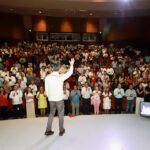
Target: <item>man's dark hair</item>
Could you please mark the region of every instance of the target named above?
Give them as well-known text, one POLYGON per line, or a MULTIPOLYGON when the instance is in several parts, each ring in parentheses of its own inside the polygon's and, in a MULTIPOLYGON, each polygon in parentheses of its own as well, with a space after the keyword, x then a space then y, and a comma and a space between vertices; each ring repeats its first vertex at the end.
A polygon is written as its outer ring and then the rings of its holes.
POLYGON ((59 71, 60 68, 60 64, 54 64, 53 67, 53 71, 59 71))

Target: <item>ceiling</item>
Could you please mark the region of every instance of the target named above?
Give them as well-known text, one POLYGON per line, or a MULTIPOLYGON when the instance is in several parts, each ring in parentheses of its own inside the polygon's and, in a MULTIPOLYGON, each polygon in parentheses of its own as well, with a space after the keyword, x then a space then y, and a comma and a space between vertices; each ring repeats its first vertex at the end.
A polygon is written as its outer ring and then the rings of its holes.
POLYGON ((0 0, 0 12, 12 13, 24 15, 42 15, 46 16, 69 17, 122 17, 143 16, 150 16, 150 0, 0 0))

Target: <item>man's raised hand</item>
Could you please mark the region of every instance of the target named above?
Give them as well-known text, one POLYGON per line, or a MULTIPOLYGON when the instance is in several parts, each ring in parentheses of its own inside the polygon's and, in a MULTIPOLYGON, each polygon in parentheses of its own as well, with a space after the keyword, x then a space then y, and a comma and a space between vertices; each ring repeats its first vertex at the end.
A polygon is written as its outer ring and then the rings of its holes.
POLYGON ((71 58, 70 65, 74 65, 75 59, 73 58, 71 58))

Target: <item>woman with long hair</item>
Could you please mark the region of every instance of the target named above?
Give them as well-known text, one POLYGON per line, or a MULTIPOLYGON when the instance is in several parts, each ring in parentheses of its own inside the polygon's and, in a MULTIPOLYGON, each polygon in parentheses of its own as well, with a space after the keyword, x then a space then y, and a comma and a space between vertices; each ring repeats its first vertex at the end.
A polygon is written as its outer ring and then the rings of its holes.
POLYGON ((40 109, 40 113, 42 117, 45 116, 46 112, 47 104, 47 96, 45 91, 44 90, 43 86, 42 85, 37 93, 36 97, 38 100, 38 109, 40 109))
POLYGON ((105 91, 104 91, 102 95, 103 95, 103 108, 105 112, 105 113, 109 113, 109 111, 111 108, 111 97, 112 93, 111 93, 109 88, 107 87, 105 91))
POLYGON ((34 94, 33 94, 31 89, 29 86, 27 89, 27 92, 25 92, 26 106, 27 118, 34 118, 35 116, 35 111, 34 98, 34 94))

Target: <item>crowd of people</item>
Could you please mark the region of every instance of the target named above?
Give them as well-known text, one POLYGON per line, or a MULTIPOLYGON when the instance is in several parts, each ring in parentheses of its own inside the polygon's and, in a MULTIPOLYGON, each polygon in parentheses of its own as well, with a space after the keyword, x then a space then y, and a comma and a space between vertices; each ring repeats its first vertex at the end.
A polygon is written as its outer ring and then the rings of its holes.
POLYGON ((95 45, 72 44, 60 45, 56 43, 49 44, 39 43, 34 43, 22 42, 24 43, 19 43, 15 46, 9 46, 5 43, 0 49, 0 110, 2 119, 7 119, 10 115, 8 113, 10 104, 12 104, 11 114, 14 118, 25 117, 36 117, 39 111, 41 116, 45 116, 48 109, 48 102, 44 87, 45 77, 53 71, 53 67, 56 63, 62 65, 59 71, 61 74, 66 73, 69 68, 69 61, 71 58, 75 58, 75 66, 73 74, 69 79, 65 81, 64 90, 65 114, 79 115, 80 114, 99 114, 103 109, 105 113, 109 113, 112 109, 112 98, 115 102, 115 113, 122 113, 122 102, 124 97, 126 100, 126 113, 134 113, 134 107, 137 115, 139 112, 139 103, 142 101, 150 102, 150 54, 144 54, 142 50, 139 50, 129 46, 121 48, 116 47, 112 44, 108 45, 95 45), (25 106, 23 107, 24 102, 25 106))

